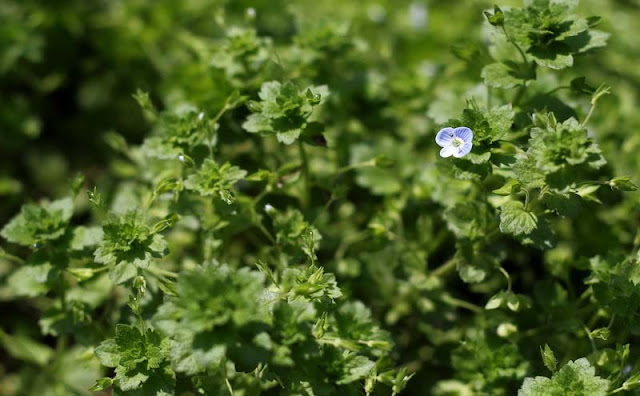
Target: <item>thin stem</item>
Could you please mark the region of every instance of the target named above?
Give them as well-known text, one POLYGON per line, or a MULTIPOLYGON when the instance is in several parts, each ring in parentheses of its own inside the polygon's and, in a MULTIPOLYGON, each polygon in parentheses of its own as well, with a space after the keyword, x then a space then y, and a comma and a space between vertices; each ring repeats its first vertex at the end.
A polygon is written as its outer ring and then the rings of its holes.
POLYGON ((513 98, 512 101, 513 106, 519 105, 518 104, 523 96, 526 89, 526 86, 524 85, 520 85, 517 92, 516 93, 513 98))
POLYGON ((255 224, 256 226, 261 232, 271 243, 275 245, 276 244, 276 240, 275 239, 264 226, 260 222, 256 222, 255 224))
POLYGON ((504 268, 500 267, 499 266, 499 271, 504 275, 508 283, 508 292, 511 292, 512 290, 512 282, 509 274, 508 273, 504 268))
POLYGON ((310 189, 311 185, 310 182, 309 167, 307 155, 302 141, 298 140, 299 151, 302 163, 302 169, 304 185, 303 200, 304 205, 306 208, 309 204, 310 196, 310 189))
POLYGON ((160 275, 172 278, 178 278, 180 274, 170 271, 159 268, 156 268, 151 266, 147 268, 150 272, 151 272, 157 275, 160 275))
POLYGON ((227 387, 227 391, 228 390, 230 395, 233 396, 234 396, 234 393, 231 385, 228 379, 229 378, 225 378, 225 383, 227 387))
POLYGON ((333 195, 325 204, 322 208, 316 215, 312 222, 310 223, 313 225, 315 225, 317 221, 320 217, 323 214, 328 211, 329 207, 335 202, 333 195))
POLYGON ((66 292, 66 284, 64 274, 64 272, 61 272, 59 276, 60 276, 60 299, 62 308, 65 313, 67 309, 66 292))
POLYGON ((230 95, 225 101, 223 106, 214 117, 211 121, 212 127, 207 128, 207 144, 209 149, 209 153, 212 160, 214 159, 213 140, 213 134, 215 131, 215 126, 222 116, 227 111, 231 108, 229 105, 229 101, 233 95, 230 95))
POLYGON ((624 386, 622 386, 610 392, 610 394, 614 394, 619 392, 627 390, 628 389, 624 386))
POLYGON ((572 87, 568 86, 559 86, 545 93, 545 95, 550 95, 560 90, 565 89, 569 89, 572 87))
POLYGON ((612 329, 611 328, 615 320, 616 316, 615 314, 612 314, 610 321, 607 327, 608 329, 612 329))
POLYGON ((593 289, 590 287, 584 291, 578 299, 578 303, 580 303, 584 300, 589 298, 592 294, 593 293, 593 289))
POLYGON ((345 173, 352 170, 365 167, 374 167, 375 165, 375 158, 370 160, 345 166, 339 169, 338 168, 337 174, 340 174, 345 173))
POLYGON ((479 307, 469 302, 449 296, 450 295, 445 295, 442 297, 442 301, 450 305, 466 309, 471 311, 475 313, 479 313, 483 310, 479 307))
POLYGON ((258 204, 264 197, 272 191, 272 187, 271 184, 267 184, 267 186, 257 195, 253 198, 253 201, 254 205, 258 204))
POLYGON ((431 272, 432 275, 437 277, 441 277, 447 274, 456 267, 456 262, 457 262, 453 257, 446 262, 442 265, 431 272))
POLYGON ((3 258, 13 262, 17 264, 21 265, 25 264, 25 260, 17 256, 8 253, 0 248, 0 258, 3 258))
POLYGON ((586 325, 583 327, 590 341, 592 348, 593 352, 597 352, 597 348, 594 340, 591 335, 589 328, 586 325))
POLYGON ((525 193, 525 199, 524 210, 527 210, 530 198, 530 194, 528 190, 527 189, 523 189, 523 190, 525 193))
POLYGON ((520 46, 514 41, 508 33, 504 25, 502 25, 502 29, 507 39, 511 44, 515 46, 515 47, 518 51, 523 59, 524 63, 528 65, 529 62, 524 52, 520 46))
POLYGON ((597 102, 593 102, 589 111, 586 117, 582 123, 582 127, 586 126, 586 125, 590 119, 596 107, 597 102))

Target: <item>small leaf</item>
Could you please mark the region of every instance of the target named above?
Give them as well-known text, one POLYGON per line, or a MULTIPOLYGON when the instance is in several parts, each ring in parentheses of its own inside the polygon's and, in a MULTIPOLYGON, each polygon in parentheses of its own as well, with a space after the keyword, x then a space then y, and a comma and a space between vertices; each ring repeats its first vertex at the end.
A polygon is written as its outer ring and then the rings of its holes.
POLYGON ((494 194, 507 196, 512 194, 518 191, 520 186, 520 184, 518 180, 514 179, 510 179, 500 188, 492 191, 494 194))
POLYGON ((101 391, 110 388, 113 384, 113 378, 104 377, 96 380, 96 382, 89 390, 94 392, 97 391, 101 391))
POLYGON ((606 183, 612 188, 621 191, 634 191, 638 190, 638 186, 631 182, 631 177, 626 176, 624 177, 618 177, 611 180, 606 183))
POLYGON ((552 373, 556 371, 557 363, 554 352, 551 349, 548 344, 545 344, 544 347, 540 347, 540 351, 544 365, 549 369, 552 373))
POLYGON ((27 337, 19 335, 9 335, 0 328, 0 343, 7 352, 14 358, 32 363, 40 366, 44 366, 54 357, 54 350, 43 344, 41 344, 27 337))
POLYGON ((610 329, 608 328, 599 328, 590 332, 590 334, 591 338, 604 340, 605 341, 609 338, 610 334, 610 329))

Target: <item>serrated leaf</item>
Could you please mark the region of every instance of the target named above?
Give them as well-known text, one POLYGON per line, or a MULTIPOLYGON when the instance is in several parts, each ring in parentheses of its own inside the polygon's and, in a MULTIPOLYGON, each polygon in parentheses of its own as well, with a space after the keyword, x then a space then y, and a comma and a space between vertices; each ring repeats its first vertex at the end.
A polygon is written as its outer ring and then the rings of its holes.
POLYGON ((551 379, 544 377, 526 378, 522 386, 518 392, 518 396, 566 395, 570 394, 577 396, 606 396, 610 382, 595 375, 595 368, 590 365, 587 359, 582 358, 575 361, 570 361, 557 372, 556 372, 551 379))
POLYGON ((73 213, 73 201, 70 197, 59 200, 39 205, 29 204, 23 206, 19 214, 12 218, 10 222, 0 231, 0 235, 9 241, 20 245, 29 246, 37 245, 39 243, 58 239, 65 233, 66 228, 73 213))
POLYGON ((117 367, 120 359, 120 355, 118 351, 118 345, 114 339, 107 339, 100 344, 95 350, 96 355, 102 365, 108 367, 117 367))
POLYGON ((537 227, 538 222, 537 215, 524 209, 524 204, 518 201, 511 201, 501 206, 500 217, 500 228, 501 232, 517 236, 525 234, 531 234, 537 227))
POLYGON ((228 204, 235 202, 234 185, 246 176, 247 172, 236 166, 232 166, 229 162, 219 166, 214 160, 206 159, 199 170, 194 174, 188 177, 184 184, 185 188, 189 190, 195 191, 204 196, 217 196, 222 200, 228 204))

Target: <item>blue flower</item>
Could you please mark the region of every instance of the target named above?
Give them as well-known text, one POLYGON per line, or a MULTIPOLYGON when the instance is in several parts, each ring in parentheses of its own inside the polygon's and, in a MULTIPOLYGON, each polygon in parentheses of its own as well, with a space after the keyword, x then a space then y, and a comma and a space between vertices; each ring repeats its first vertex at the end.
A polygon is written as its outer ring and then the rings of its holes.
POLYGON ((470 152, 472 147, 473 133, 470 128, 464 127, 453 128, 449 127, 441 130, 437 133, 435 140, 438 145, 442 147, 440 154, 441 157, 446 158, 453 155, 456 158, 462 158, 470 152))

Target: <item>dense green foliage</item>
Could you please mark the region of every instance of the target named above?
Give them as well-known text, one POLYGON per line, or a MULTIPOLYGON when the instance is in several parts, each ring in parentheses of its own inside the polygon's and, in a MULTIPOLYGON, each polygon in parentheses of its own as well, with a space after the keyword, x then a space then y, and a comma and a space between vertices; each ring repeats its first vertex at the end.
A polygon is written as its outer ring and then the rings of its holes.
POLYGON ((493 4, 480 1, 136 0, 82 1, 0 0, 0 216, 2 244, 0 251, 0 395, 276 395, 595 396, 640 394, 640 196, 635 192, 640 172, 640 90, 638 4, 622 0, 529 0, 493 4), (441 128, 465 126, 473 130, 473 150, 461 158, 441 158, 434 138, 441 128))

